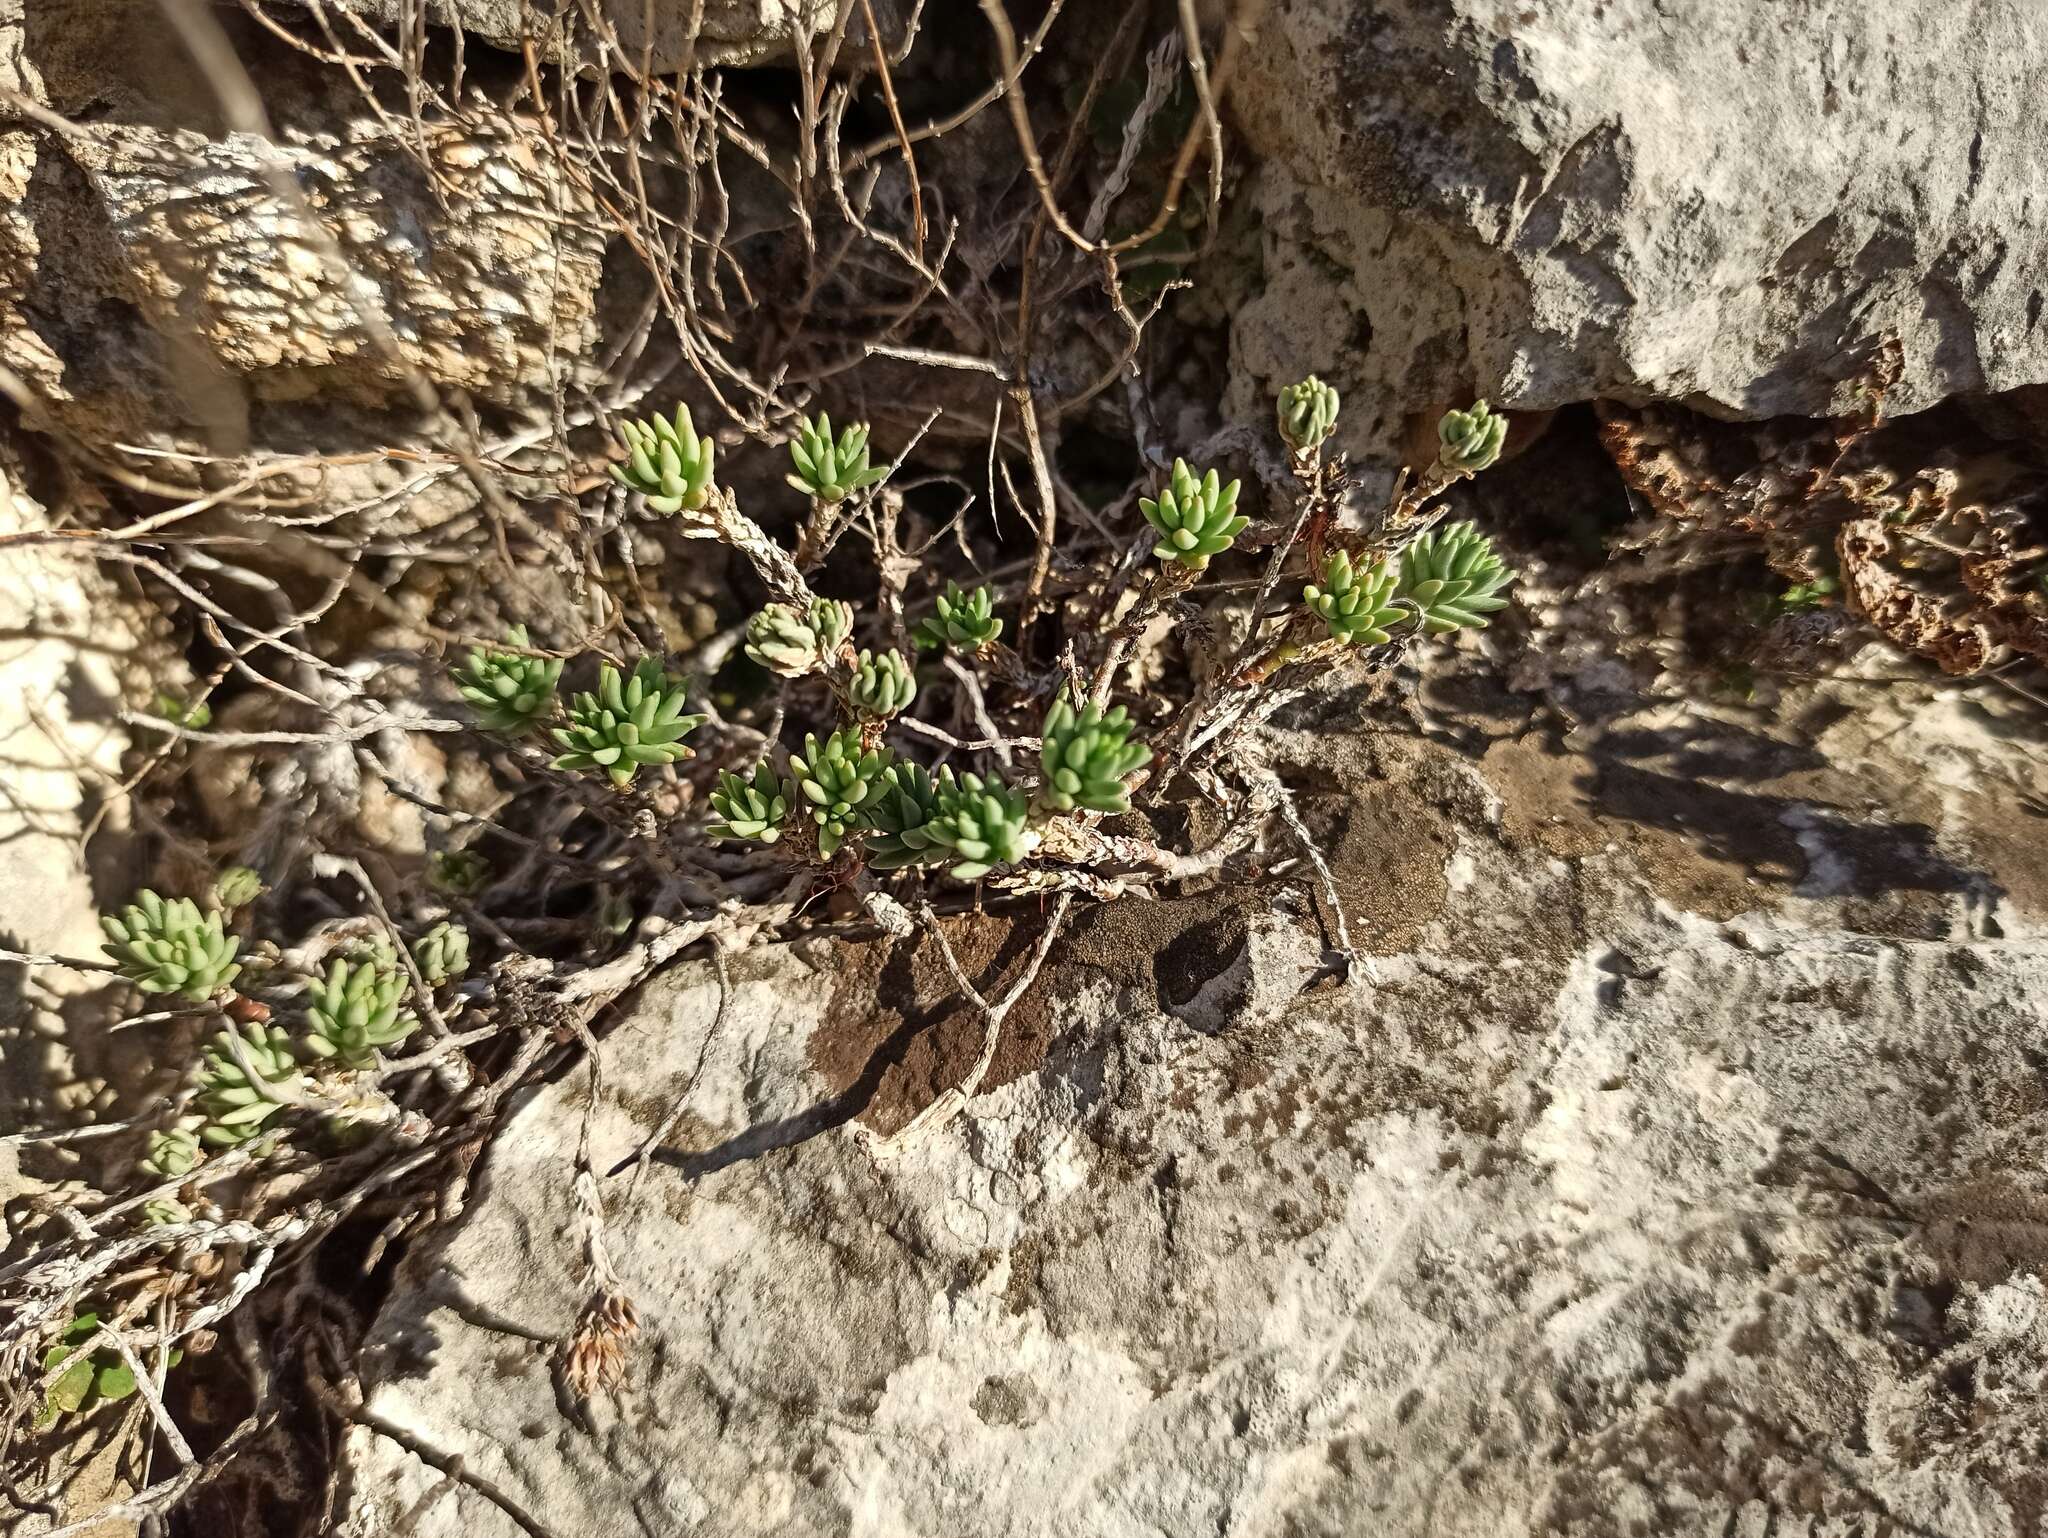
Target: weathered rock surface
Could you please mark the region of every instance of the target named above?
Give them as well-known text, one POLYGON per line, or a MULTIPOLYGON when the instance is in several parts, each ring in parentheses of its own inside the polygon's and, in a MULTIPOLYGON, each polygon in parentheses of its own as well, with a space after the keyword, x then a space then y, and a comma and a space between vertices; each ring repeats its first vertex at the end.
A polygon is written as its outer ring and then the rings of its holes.
MULTIPOLYGON (((53 522, 25 486, 11 438, 0 437, 0 677, 0 787, 0 948, 96 958, 100 951, 100 883, 123 861, 129 807, 109 789, 119 783, 130 736, 118 712, 142 688, 148 620, 138 604, 75 549, 35 541, 53 522)), ((0 962, 0 1127, 9 1132, 50 1128, 105 1097, 106 1004, 85 999, 103 983, 98 976, 0 962)), ((20 1170, 21 1146, 0 1147, 0 1207, 44 1183, 20 1170)))
POLYGON ((108 123, 63 139, 26 129, 0 137, 0 180, 13 195, 0 219, 0 360, 32 383, 65 423, 92 440, 184 422, 205 428, 220 447, 246 441, 248 400, 321 397, 330 403, 405 400, 414 380, 502 399, 539 386, 591 346, 600 243, 585 200, 539 158, 532 140, 429 129, 422 148, 366 117, 337 135, 315 135, 273 149, 254 139, 108 123))
MULTIPOLYGON (((346 1533, 518 1533, 507 1504, 555 1533, 1681 1535, 1906 1531, 2019 1538, 2039 1529, 2048 1356, 2041 1033, 2048 1024, 2048 871, 2026 799, 2043 789, 2031 752, 1977 696, 1890 690, 1782 698, 1773 716, 1641 700, 1612 658, 1559 668, 1545 689, 1570 730, 1531 731, 1521 703, 1462 702, 1463 743, 1302 731, 1281 745, 1376 975, 1328 975, 1316 896, 1287 873, 1259 892, 1122 903, 1084 917, 1007 1033, 988 1088, 950 1128, 902 1148, 879 1141, 960 1074, 979 1042, 933 955, 863 947, 763 950, 658 978, 606 1039, 598 1094, 581 1071, 533 1097, 491 1149, 468 1211, 446 1241, 410 1255, 368 1357, 370 1416, 491 1485, 494 1498, 444 1478, 384 1431, 354 1433, 346 1533), (606 1178, 609 1248, 644 1320, 623 1392, 567 1417, 548 1363, 589 1292, 570 1173, 586 1107, 600 1171, 620 1166, 679 1097, 686 1110, 637 1189, 628 1170, 606 1178)), ((959 920, 952 933, 972 974, 1011 974, 1039 921, 959 920)))
MULTIPOLYGON (((605 0, 594 9, 601 15, 624 62, 637 72, 646 56, 654 74, 673 73, 692 61, 702 65, 747 65, 788 59, 795 38, 831 28, 836 7, 795 0, 652 0, 605 0), (700 20, 694 49, 687 40, 693 15, 700 20)), ((517 0, 426 0, 425 16, 432 25, 459 27, 474 38, 516 52, 526 39, 550 37, 548 9, 517 0)), ((419 12, 406 0, 326 0, 333 11, 352 11, 380 25, 396 26, 419 12)))
MULTIPOLYGON (((0 5, 0 84, 73 121, 67 132, 29 115, 0 121, 0 362, 20 376, 59 427, 95 446, 142 443, 235 454, 253 446, 343 454, 409 431, 422 385, 509 404, 529 400, 571 377, 597 337, 596 297, 606 228, 584 187, 562 170, 542 138, 513 120, 415 124, 366 100, 343 72, 319 67, 243 18, 231 28, 245 66, 264 83, 275 142, 231 130, 210 87, 195 84, 177 38, 155 6, 133 0, 47 0, 24 15, 0 5)), ((178 464, 155 463, 154 476, 176 479, 178 464)))
POLYGON ((1349 441, 1388 452, 1405 414, 1478 393, 1533 408, 1604 395, 1634 403, 1662 397, 1731 416, 1822 415, 1846 405, 1871 342, 1896 333, 1907 359, 1893 409, 2048 380, 2041 279, 2048 135, 2032 105, 2048 88, 2048 14, 2029 0, 1900 0, 1849 9, 1709 0, 1425 0, 1407 5, 1276 0, 1260 21, 1230 105, 1260 163, 1254 183, 1266 259, 1261 289, 1234 316, 1238 409, 1263 424, 1274 389, 1314 369, 1344 390, 1349 441))

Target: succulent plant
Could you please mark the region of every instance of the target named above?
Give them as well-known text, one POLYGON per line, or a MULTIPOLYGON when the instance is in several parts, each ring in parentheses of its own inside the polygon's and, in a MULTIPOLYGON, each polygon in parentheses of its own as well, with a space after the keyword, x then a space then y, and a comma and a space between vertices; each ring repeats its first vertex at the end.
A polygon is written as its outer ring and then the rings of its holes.
POLYGON ((818 598, 813 600, 807 616, 800 616, 790 605, 770 603, 753 616, 747 625, 745 648, 748 657, 782 677, 799 677, 817 669, 837 654, 851 630, 853 617, 850 605, 837 600, 818 598))
MULTIPOLYGON (((41 1365, 46 1374, 68 1362, 72 1364, 51 1383, 37 1426, 47 1426, 61 1414, 89 1412, 102 1404, 125 1400, 137 1391, 135 1375, 118 1349, 108 1344, 81 1356, 82 1348, 100 1332, 101 1320, 96 1312, 77 1313, 56 1341, 43 1354, 41 1365)), ((173 1346, 165 1355, 166 1367, 175 1366, 183 1359, 183 1351, 173 1346)))
POLYGON ((199 1131, 204 1125, 204 1117, 183 1116, 170 1127, 151 1131, 148 1137, 146 1154, 138 1166, 143 1172, 165 1179, 183 1178, 198 1162, 201 1155, 199 1131))
POLYGON ((822 413, 813 421, 802 422, 789 447, 795 470, 786 480, 798 490, 826 503, 833 503, 886 477, 889 465, 871 465, 868 446, 869 428, 865 423, 847 426, 834 441, 829 415, 822 413))
POLYGON ((258 872, 244 864, 223 868, 216 876, 208 893, 212 906, 224 913, 232 913, 254 902, 263 892, 264 884, 258 872))
POLYGON ((858 655, 848 689, 850 702, 859 713, 873 721, 884 721, 899 713, 913 701, 917 692, 917 682, 911 665, 899 652, 887 651, 877 654, 864 649, 858 655))
POLYGON ((380 928, 370 932, 352 937, 341 952, 351 962, 366 962, 389 971, 396 971, 400 966, 398 952, 388 932, 380 928))
MULTIPOLYGON (((563 663, 560 659, 537 657, 517 652, 471 648, 466 661, 452 673, 460 694, 476 711, 478 725, 486 730, 512 732, 528 728, 551 709, 563 663)), ((509 645, 524 648, 529 642, 525 626, 514 626, 506 633, 509 645)))
POLYGON ((375 957, 355 962, 336 957, 324 979, 313 979, 306 1008, 308 1030, 304 1049, 317 1058, 336 1060, 348 1070, 362 1070, 375 1066, 377 1050, 401 1042, 420 1026, 416 1015, 401 1008, 410 986, 398 969, 375 957))
POLYGON ((1153 554, 1197 572, 1205 569, 1211 557, 1226 550, 1250 520, 1235 512, 1241 483, 1234 479, 1224 486, 1213 469, 1198 478, 1183 460, 1176 459, 1168 485, 1157 498, 1140 498, 1141 511, 1160 537, 1153 554))
POLYGON ((552 767, 563 769, 603 768, 617 787, 629 784, 641 766, 669 764, 694 754, 680 739, 708 718, 684 713, 687 692, 683 681, 667 674, 658 658, 643 658, 628 676, 610 663, 601 665, 597 692, 576 695, 567 726, 550 730, 563 752, 552 761, 552 767))
POLYGON ((1384 644, 1392 639, 1390 627, 1401 622, 1408 613, 1393 602, 1398 577, 1383 558, 1361 572, 1354 564, 1349 553, 1339 548, 1324 558, 1321 585, 1311 584, 1303 589, 1303 603, 1324 621, 1332 638, 1347 644, 1384 644))
POLYGON ((203 1050, 197 1103, 208 1119, 199 1136, 208 1147, 235 1148, 258 1136, 267 1121, 284 1106, 280 1092, 295 1088, 301 1075, 289 1039, 281 1027, 252 1023, 227 1027, 203 1050), (238 1040, 254 1071, 254 1078, 241 1066, 229 1042, 231 1036, 238 1040))
POLYGON ((1449 471, 1472 474, 1485 470, 1498 459, 1507 429, 1506 418, 1491 412, 1486 400, 1478 400, 1469 411, 1452 410, 1445 414, 1439 425, 1439 463, 1449 471))
POLYGON ((964 592, 957 583, 949 581, 946 590, 934 599, 934 614, 920 622, 913 634, 913 643, 923 650, 938 650, 949 646, 965 652, 978 653, 996 641, 1004 628, 1003 621, 993 615, 993 593, 984 585, 964 592))
POLYGON ((481 890, 490 878, 492 871, 490 860, 479 851, 472 849, 435 850, 428 859, 428 883, 438 891, 457 896, 469 895, 481 890))
POLYGON ((1069 812, 1079 808, 1111 814, 1130 810, 1124 779, 1151 759, 1152 752, 1145 744, 1130 741, 1131 725, 1126 710, 1119 706, 1105 713, 1091 703, 1078 711, 1070 695, 1063 690, 1050 709, 1043 725, 1041 764, 1043 779, 1037 798, 1050 811, 1069 812))
POLYGON ((678 405, 672 421, 658 414, 643 421, 621 420, 620 429, 627 456, 625 463, 609 467, 616 482, 645 495, 649 508, 664 514, 701 510, 709 499, 714 471, 715 444, 709 435, 697 435, 687 403, 678 405))
POLYGON ((762 761, 747 779, 729 771, 722 774, 718 787, 711 792, 710 803, 720 819, 707 829, 711 837, 721 840, 749 840, 771 845, 780 838, 797 793, 793 784, 775 771, 771 763, 762 761))
POLYGON ((1339 409, 1339 393, 1312 374, 1298 383, 1282 390, 1278 398, 1277 416, 1280 434, 1294 452, 1301 453, 1320 445, 1333 431, 1339 409))
POLYGON ((1506 607, 1507 599, 1496 595, 1516 576, 1515 570, 1505 566, 1487 537, 1468 521, 1425 532, 1402 551, 1396 597, 1414 604, 1421 614, 1423 631, 1433 635, 1466 628, 1484 628, 1488 622, 1483 615, 1506 607))
POLYGON ((806 736, 803 754, 791 754, 790 765, 797 789, 807 803, 818 828, 819 855, 830 860, 847 834, 857 828, 863 810, 886 790, 885 773, 895 758, 886 746, 863 750, 858 730, 845 727, 821 741, 813 733, 806 736))
POLYGON ((463 925, 442 920, 412 945, 413 958, 422 978, 430 986, 436 986, 459 979, 469 968, 469 933, 463 925))
POLYGON ((241 940, 225 935, 219 912, 203 914, 190 899, 165 899, 145 889, 118 917, 103 916, 104 949, 114 958, 123 976, 145 994, 177 993, 193 1001, 203 1001, 232 982, 242 969, 233 961, 241 940))
POLYGON ((203 699, 189 701, 181 696, 167 692, 158 692, 153 702, 155 714, 172 725, 196 731, 203 731, 212 723, 212 712, 209 704, 203 699))
POLYGON ((940 811, 928 826, 932 839, 958 858, 950 873, 960 880, 976 880, 998 866, 1021 862, 1037 847, 1041 836, 1030 825, 1030 799, 993 776, 985 778, 968 772, 940 790, 940 811))
POLYGON ((935 778, 920 765, 907 760, 895 763, 883 772, 884 788, 865 809, 861 824, 867 832, 865 847, 868 865, 881 871, 940 861, 946 852, 931 833, 930 825, 939 813, 943 797, 956 787, 951 771, 943 768, 935 778))
POLYGON ((191 1221, 191 1213, 182 1203, 172 1198, 159 1197, 146 1200, 140 1209, 147 1224, 154 1226, 181 1224, 191 1221))

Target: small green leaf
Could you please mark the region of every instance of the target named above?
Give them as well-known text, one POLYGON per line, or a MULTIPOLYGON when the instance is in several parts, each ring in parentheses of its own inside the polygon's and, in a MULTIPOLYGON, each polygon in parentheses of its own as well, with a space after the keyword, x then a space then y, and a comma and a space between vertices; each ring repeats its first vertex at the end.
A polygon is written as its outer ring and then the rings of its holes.
POLYGON ((59 1411, 66 1413, 76 1412, 83 1406, 94 1387, 95 1371, 90 1358, 81 1358, 57 1379, 50 1392, 49 1404, 59 1411))
POLYGON ((94 1388, 100 1400, 111 1402, 117 1402, 135 1394, 137 1384, 133 1371, 124 1360, 115 1365, 96 1369, 94 1388))

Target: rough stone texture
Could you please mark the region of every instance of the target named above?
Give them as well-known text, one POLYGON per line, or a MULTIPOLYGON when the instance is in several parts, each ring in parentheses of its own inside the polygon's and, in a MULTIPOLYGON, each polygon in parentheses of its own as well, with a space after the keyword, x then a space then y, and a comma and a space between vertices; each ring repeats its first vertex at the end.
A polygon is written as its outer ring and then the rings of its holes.
POLYGON ((59 144, 9 134, 0 168, 23 193, 0 222, 0 359, 31 380, 81 429, 136 416, 151 382, 170 393, 173 417, 230 429, 246 392, 270 398, 384 399, 400 395, 414 376, 498 399, 547 382, 561 358, 583 355, 591 345, 599 244, 578 200, 536 163, 530 141, 428 130, 429 177, 398 138, 367 125, 350 141, 327 137, 284 147, 275 171, 302 192, 349 269, 339 280, 295 207, 282 200, 257 141, 111 125, 59 144))
POLYGON ((1233 319, 1237 410, 1263 424, 1274 389, 1313 369, 1345 391, 1347 442, 1388 454, 1404 414, 1477 393, 1533 409, 1593 397, 1674 399, 1722 415, 1824 414, 1846 405, 1871 343, 1888 330, 1902 340, 1907 368, 1891 404, 1906 411, 1955 393, 2006 389, 2048 379, 2041 282, 2048 134, 2033 106, 2048 89, 2048 14, 2030 0, 1892 0, 1859 8, 1692 0, 1424 0, 1396 7, 1355 0, 1277 0, 1265 12, 1230 104, 1259 163, 1252 190, 1263 232, 1264 278, 1233 319))
MULTIPOLYGON (((122 858, 128 824, 125 804, 104 805, 105 786, 118 783, 130 737, 117 717, 125 693, 140 687, 135 661, 148 625, 136 604, 86 560, 57 545, 0 545, 0 741, 0 947, 90 957, 99 956, 97 877, 122 858), (91 863, 80 844, 88 823, 99 825, 91 863)), ((80 1004, 99 978, 0 963, 0 1121, 8 1132, 46 1126, 93 1102, 103 1087, 91 1076, 106 1021, 102 1007, 80 1004)), ((25 489, 11 442, 0 437, 0 542, 49 529, 47 513, 25 489)), ((19 1147, 0 1148, 0 1206, 38 1184, 18 1171, 19 1147)))
POLYGON ((232 454, 251 446, 251 414, 317 400, 326 420, 282 424, 294 446, 333 451, 379 436, 367 427, 344 444, 336 421, 364 408, 411 407, 417 384, 458 388, 488 400, 517 401, 549 389, 593 350, 603 226, 584 191, 557 170, 540 138, 511 124, 466 130, 376 115, 338 71, 322 71, 257 33, 241 38, 250 64, 274 92, 277 144, 226 130, 210 102, 191 100, 190 71, 144 70, 134 38, 149 37, 155 60, 179 56, 152 7, 53 0, 23 19, 0 13, 0 81, 80 123, 67 134, 27 120, 0 127, 0 362, 26 380, 58 425, 90 443, 170 441, 232 454))
MULTIPOLYGON (((807 8, 813 33, 829 30, 837 8, 798 0, 652 0, 604 0, 598 7, 626 61, 637 71, 644 52, 655 74, 674 73, 691 60, 702 65, 747 65, 788 59, 794 39, 803 34, 807 8), (700 27, 694 51, 685 46, 693 13, 701 10, 700 27)), ((527 37, 547 37, 549 8, 516 0, 425 0, 426 19, 436 26, 458 26, 470 37, 516 51, 527 37)), ((332 11, 352 11, 382 25, 395 25, 418 11, 412 0, 326 0, 332 11)))
MULTIPOLYGON (((2041 1031, 2048 1022, 2048 868, 2027 799, 2043 789, 2034 752, 1976 695, 1839 688, 1780 697, 1773 714, 1646 698, 1612 655, 1530 677, 1564 726, 1532 730, 1526 702, 1458 682, 1432 735, 1331 736, 1304 718, 1279 752, 1336 869, 1375 975, 1344 986, 1324 971, 1317 897, 1297 883, 1099 909, 1076 924, 966 1117, 907 1149, 877 1145, 972 1059, 977 1037, 932 955, 867 947, 765 950, 733 957, 722 1025, 715 974, 695 963, 653 981, 607 1039, 592 1132, 600 1170, 626 1161, 676 1096, 688 1108, 636 1194, 626 1172, 607 1179, 610 1249, 645 1321, 626 1387, 578 1425, 558 1402, 547 1343, 570 1329, 587 1292, 569 1174, 590 1086, 581 1070, 531 1099, 489 1152, 481 1185, 450 1238, 409 1255, 369 1353, 369 1411, 558 1533, 1061 1535, 1938 1533, 1950 1538, 2015 1538, 2040 1532, 2048 1319, 2041 1031)), ((382 1433, 359 1427, 350 1448, 348 1533, 496 1538, 520 1527, 382 1433)), ((959 920, 953 934, 972 973, 1011 975, 1039 921, 959 920)))

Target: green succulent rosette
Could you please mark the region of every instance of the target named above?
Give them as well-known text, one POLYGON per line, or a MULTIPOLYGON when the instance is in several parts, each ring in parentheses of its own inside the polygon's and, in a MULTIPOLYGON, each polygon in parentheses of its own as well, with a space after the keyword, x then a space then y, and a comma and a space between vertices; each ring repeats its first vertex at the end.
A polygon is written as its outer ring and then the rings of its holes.
POLYGON ((1398 576, 1384 559, 1362 570, 1354 564, 1349 553, 1341 549, 1332 552, 1324 559, 1321 583, 1308 585, 1303 591, 1303 603, 1323 620, 1333 638, 1346 644, 1384 644, 1392 639, 1392 627, 1404 621, 1408 612, 1394 602, 1398 576))
MULTIPOLYGON (((459 693, 475 712, 479 726, 490 731, 517 732, 533 726, 552 709, 563 661, 485 648, 471 648, 465 661, 452 672, 459 693)), ((529 643, 525 626, 515 626, 507 632, 507 642, 521 648, 529 643)))
POLYGON ((619 423, 626 460, 610 467, 611 476, 621 484, 644 495, 649 509, 666 514, 699 511, 706 505, 713 487, 715 444, 710 436, 696 433, 688 405, 679 403, 671 420, 658 414, 642 421, 624 420, 619 423))
POLYGON ((1182 460, 1176 459, 1168 484, 1156 498, 1140 498, 1140 509, 1159 538, 1153 549, 1156 556, 1197 572, 1205 569, 1212 557, 1229 549, 1238 533, 1248 526, 1249 519, 1236 511, 1241 482, 1234 479, 1225 485, 1213 469, 1198 477, 1182 460))
POLYGON ((166 899, 151 890, 144 890, 118 915, 101 917, 105 949, 128 981, 146 994, 176 994, 200 1003, 233 982, 242 970, 235 960, 241 941, 225 934, 220 911, 203 913, 190 899, 166 899))
POLYGON ((1153 757, 1150 748, 1131 739, 1132 725, 1121 705, 1105 713, 1091 703, 1078 708, 1068 692, 1062 692, 1050 709, 1043 725, 1041 756, 1042 781, 1037 798, 1049 810, 1062 813, 1083 809, 1109 814, 1128 812, 1130 805, 1124 780, 1153 757))
POLYGON ((794 488, 825 503, 836 503, 887 476, 890 466, 870 464, 869 431, 867 424, 853 424, 843 429, 835 439, 829 415, 821 412, 815 420, 803 421, 789 446, 794 472, 786 478, 794 488))
POLYGON ((578 695, 570 709, 567 726, 552 729, 551 735, 562 751, 552 762, 552 767, 569 770, 603 769, 617 787, 627 786, 641 767, 665 765, 690 757, 694 751, 680 740, 709 718, 686 712, 687 693, 684 682, 667 674, 657 658, 643 658, 629 675, 609 663, 601 665, 597 691, 578 695))

